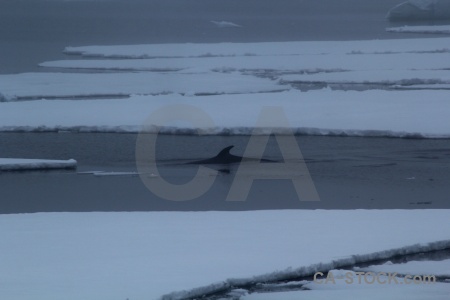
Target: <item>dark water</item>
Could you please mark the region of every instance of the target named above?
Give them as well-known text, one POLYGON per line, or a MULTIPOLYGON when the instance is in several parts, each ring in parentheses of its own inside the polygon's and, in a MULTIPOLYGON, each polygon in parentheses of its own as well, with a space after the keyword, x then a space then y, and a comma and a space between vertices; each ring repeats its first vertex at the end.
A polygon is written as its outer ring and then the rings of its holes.
MULTIPOLYGON (((236 173, 237 166, 228 167, 229 173, 219 173, 211 189, 204 195, 194 200, 183 202, 175 202, 159 198, 146 188, 139 177, 130 175, 97 177, 91 174, 77 174, 77 172, 95 171, 136 172, 135 153, 136 134, 52 133, 2 133, 0 137, 0 157, 10 157, 56 159, 76 158, 79 164, 78 171, 54 171, 6 172, 0 173, 0 213, 10 213, 48 211, 86 211, 209 210, 301 209, 358 209, 383 209, 450 208, 450 140, 441 140, 300 136, 297 140, 320 198, 321 202, 300 202, 290 180, 255 180, 246 202, 227 202, 226 198, 236 173)), ((248 136, 159 136, 157 144, 157 158, 161 175, 169 182, 185 183, 190 181, 197 171, 198 165, 184 165, 187 161, 212 157, 225 146, 234 145, 233 154, 242 155, 248 142, 248 136)), ((275 139, 271 138, 265 152, 266 158, 283 160, 275 139)))
POLYGON ((63 48, 69 46, 123 44, 204 42, 208 43, 225 42, 294 41, 303 40, 342 40, 428 37, 437 35, 404 34, 386 33, 385 28, 393 25, 398 26, 406 23, 390 24, 385 18, 387 11, 402 0, 243 0, 89 0, 85 1, 41 0, 0 0, 0 73, 15 73, 38 70, 37 63, 49 60, 64 59, 63 48), (242 28, 219 28, 210 22, 223 20, 241 24, 242 28))

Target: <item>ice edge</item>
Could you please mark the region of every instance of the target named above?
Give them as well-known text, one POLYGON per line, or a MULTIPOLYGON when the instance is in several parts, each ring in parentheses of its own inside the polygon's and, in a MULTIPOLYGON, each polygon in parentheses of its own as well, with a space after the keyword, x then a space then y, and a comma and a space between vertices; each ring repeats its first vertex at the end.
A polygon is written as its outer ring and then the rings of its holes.
POLYGON ((271 273, 255 276, 248 278, 231 278, 224 281, 186 291, 179 291, 164 295, 158 299, 162 300, 184 300, 208 294, 216 293, 232 287, 237 288, 245 286, 252 283, 259 282, 276 281, 294 279, 300 277, 310 276, 318 272, 325 272, 333 269, 376 260, 387 259, 400 255, 406 255, 423 252, 442 250, 450 248, 450 239, 424 244, 417 244, 389 250, 380 251, 369 254, 353 255, 349 257, 325 263, 319 263, 294 269, 290 268, 283 271, 278 271, 271 273))
POLYGON ((267 135, 274 134, 278 135, 315 136, 330 136, 353 137, 374 137, 397 138, 422 139, 450 139, 450 133, 436 134, 421 132, 413 132, 389 130, 361 129, 332 129, 304 127, 272 128, 248 127, 244 126, 230 127, 198 128, 187 128, 164 126, 153 126, 145 127, 134 125, 108 126, 81 126, 0 126, 0 132, 7 133, 17 132, 21 133, 26 132, 59 132, 82 133, 142 133, 172 135, 216 135, 220 136, 235 135, 247 136, 252 135, 267 135))

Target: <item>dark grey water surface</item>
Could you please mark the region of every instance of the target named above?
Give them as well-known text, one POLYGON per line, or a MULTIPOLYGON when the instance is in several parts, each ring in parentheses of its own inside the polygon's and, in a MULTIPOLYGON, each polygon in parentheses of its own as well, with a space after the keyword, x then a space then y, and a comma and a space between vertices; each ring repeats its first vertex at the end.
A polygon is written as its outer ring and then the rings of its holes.
MULTIPOLYGON (((290 180, 256 180, 246 202, 229 202, 225 201, 235 175, 237 166, 229 167, 230 173, 220 173, 216 178, 213 187, 200 198, 185 202, 174 202, 158 198, 144 186, 139 176, 95 176, 91 174, 77 174, 77 172, 100 171, 136 172, 135 155, 136 134, 74 133, 2 133, 1 138, 0 157, 11 157, 57 159, 77 158, 79 165, 78 171, 0 172, 0 213, 12 213, 46 211, 131 211, 154 210, 243 210, 266 209, 355 209, 359 208, 372 209, 400 208, 404 209, 427 208, 450 208, 450 140, 338 137, 300 136, 297 140, 321 200, 320 202, 300 202, 290 180)), ((157 158, 162 176, 168 181, 188 182, 196 173, 198 165, 184 165, 184 162, 213 156, 225 146, 234 145, 233 154, 242 155, 248 142, 248 136, 158 136, 157 149, 157 158)), ((266 149, 265 157, 272 159, 283 159, 273 137, 266 149)))

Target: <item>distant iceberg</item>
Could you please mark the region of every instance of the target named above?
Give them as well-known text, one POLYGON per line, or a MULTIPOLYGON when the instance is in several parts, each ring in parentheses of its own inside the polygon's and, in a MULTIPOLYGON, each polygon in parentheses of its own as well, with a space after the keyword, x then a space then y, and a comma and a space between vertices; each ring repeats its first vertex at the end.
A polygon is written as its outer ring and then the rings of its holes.
POLYGON ((431 20, 446 19, 450 19, 450 0, 409 0, 398 5, 392 8, 387 14, 387 18, 391 20, 431 20))
POLYGON ((220 28, 239 27, 243 27, 242 26, 231 22, 225 21, 211 21, 212 23, 216 25, 220 28))

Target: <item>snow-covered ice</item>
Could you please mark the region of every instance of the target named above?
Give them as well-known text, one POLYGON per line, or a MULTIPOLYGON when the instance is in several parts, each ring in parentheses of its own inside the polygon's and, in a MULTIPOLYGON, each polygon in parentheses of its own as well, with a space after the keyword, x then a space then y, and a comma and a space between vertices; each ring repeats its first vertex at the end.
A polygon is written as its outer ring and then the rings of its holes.
MULTIPOLYGON (((128 82, 127 76, 139 76, 140 79, 126 87, 120 85, 111 89, 117 92, 121 89, 156 93, 164 91, 185 93, 192 96, 197 90, 218 93, 262 92, 283 89, 290 89, 289 85, 279 85, 276 80, 281 79, 278 83, 297 81, 309 83, 371 83, 370 88, 382 88, 387 85, 394 85, 398 88, 413 85, 422 85, 414 88, 437 89, 447 87, 449 81, 450 57, 450 38, 435 38, 430 39, 379 40, 367 41, 288 42, 256 43, 184 44, 129 45, 125 46, 90 46, 65 48, 67 53, 91 56, 123 58, 127 59, 75 60, 49 61, 39 64, 44 67, 96 70, 129 70, 142 71, 169 70, 163 75, 117 75, 128 82), (148 77, 171 79, 161 85, 142 86, 142 81, 148 77), (194 92, 187 92, 191 85, 194 92), (193 80, 183 81, 187 77, 193 80), (201 81, 208 83, 202 86, 201 81)), ((37 75, 18 75, 12 79, 8 76, 2 93, 4 100, 14 93, 25 93, 34 87, 23 85, 26 80, 19 77, 37 75)), ((107 89, 109 85, 101 84, 102 75, 95 75, 100 77, 91 84, 100 81, 100 85, 94 88, 87 84, 88 89, 99 91, 107 89)), ((91 77, 84 77, 80 82, 86 81, 91 77)), ((61 83, 54 88, 60 89, 61 83)))
POLYGON ((433 26, 412 26, 392 27, 388 28, 385 30, 389 32, 408 33, 433 33, 446 34, 450 34, 450 25, 435 25, 433 26))
POLYGON ((98 57, 129 58, 156 58, 195 57, 234 56, 282 56, 303 55, 307 56, 312 55, 330 54, 339 55, 351 53, 386 53, 435 52, 442 49, 449 49, 450 38, 431 38, 429 39, 369 40, 357 41, 317 41, 283 42, 239 43, 216 43, 206 44, 196 43, 174 44, 153 44, 131 45, 92 46, 70 47, 66 47, 64 52, 69 54, 98 57))
MULTIPOLYGON (((46 100, 0 103, 0 131, 67 131, 128 132, 138 132, 149 115, 168 105, 174 109, 183 109, 178 105, 191 105, 202 110, 211 117, 215 126, 211 128, 202 128, 206 134, 219 134, 225 132, 237 134, 251 134, 263 107, 279 106, 283 109, 294 132, 303 134, 364 136, 421 137, 446 138, 450 137, 450 103, 447 91, 390 91, 374 90, 362 92, 350 91, 346 92, 324 89, 305 93, 294 90, 288 92, 274 93, 188 97, 177 95, 153 96, 136 96, 126 99, 72 101, 66 100, 46 100)), ((185 133, 197 128, 187 123, 172 122, 174 123, 155 124, 154 131, 161 130, 167 133, 185 133)), ((281 127, 278 133, 285 132, 281 127)))
POLYGON ((0 171, 26 170, 54 169, 72 169, 77 167, 77 161, 73 159, 65 160, 54 160, 32 159, 10 158, 0 158, 0 171))
POLYGON ((179 299, 184 296, 198 294, 237 284, 244 284, 249 282, 290 278, 338 268, 345 265, 377 259, 387 259, 395 255, 442 249, 450 246, 450 237, 447 230, 450 210, 330 211, 288 211, 223 212, 179 212, 111 213, 49 213, 10 215, 0 215, 0 265, 0 294, 4 299, 15 300, 44 299, 49 300, 64 299, 68 300, 127 299, 159 299, 164 295, 166 300, 179 299))
POLYGON ((76 73, 29 73, 9 75, 0 75, 0 92, 3 96, 3 100, 26 99, 30 98, 35 99, 65 97, 97 97, 128 96, 132 94, 165 94, 169 93, 196 94, 248 93, 273 91, 287 89, 270 80, 233 73, 226 74, 215 72, 210 72, 206 74, 153 73, 146 72, 138 73, 90 73, 86 74, 76 73))
MULTIPOLYGON (((65 53, 116 59, 67 60, 44 62, 40 66, 48 67, 105 70, 139 70, 143 71, 168 70, 164 73, 68 74, 54 80, 54 85, 46 86, 53 74, 32 74, 6 75, 2 93, 4 98, 22 95, 42 95, 43 90, 55 96, 64 92, 73 95, 83 92, 92 94, 109 91, 116 93, 157 93, 157 96, 132 95, 129 99, 120 100, 71 102, 65 101, 0 104, 0 130, 5 131, 25 130, 29 131, 50 130, 137 132, 147 116, 164 105, 173 104, 189 104, 200 108, 215 120, 215 127, 205 130, 211 134, 229 133, 236 134, 250 134, 262 107, 275 105, 283 107, 295 132, 304 134, 449 138, 450 134, 448 123, 450 108, 446 90, 450 84, 450 38, 356 41, 244 43, 140 45, 67 47, 65 53), (369 84, 371 89, 389 87, 399 91, 371 90, 362 92, 321 90, 301 93, 295 89, 297 82, 313 84, 369 84), (179 95, 192 96, 208 92, 231 94, 190 98, 179 95), (264 93, 284 89, 291 90, 281 93, 264 93), (406 91, 406 89, 427 89, 423 91, 406 91), (15 113, 22 118, 9 117, 15 113), (153 77, 152 84, 144 84, 153 77), (117 76, 117 80, 107 78, 117 76)), ((167 123, 163 130, 167 133, 186 133, 193 129, 167 123)))
POLYGON ((215 71, 227 72, 232 71, 261 71, 296 72, 317 72, 347 70, 390 70, 419 69, 423 70, 432 69, 450 69, 450 39, 446 49, 436 49, 434 53, 398 53, 362 54, 358 52, 353 52, 346 54, 337 54, 323 55, 317 54, 302 56, 298 55, 292 56, 246 56, 234 57, 174 58, 139 59, 87 60, 65 60, 44 62, 39 66, 57 68, 112 70, 129 70, 150 71, 156 69, 165 69, 180 70, 187 73, 201 73, 215 71))

